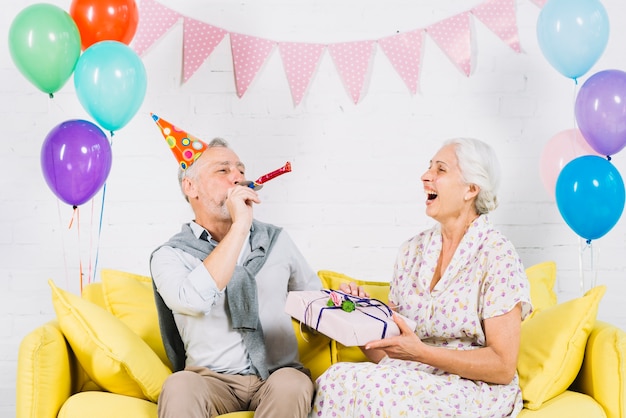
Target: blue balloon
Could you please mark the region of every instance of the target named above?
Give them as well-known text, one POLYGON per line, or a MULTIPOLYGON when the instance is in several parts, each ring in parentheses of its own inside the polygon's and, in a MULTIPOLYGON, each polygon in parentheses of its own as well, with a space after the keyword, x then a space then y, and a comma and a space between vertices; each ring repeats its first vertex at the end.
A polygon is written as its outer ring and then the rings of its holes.
POLYGON ((103 128, 112 132, 124 127, 134 116, 143 102, 147 87, 145 67, 137 54, 125 44, 117 41, 102 41, 94 44, 85 50, 78 60, 74 73, 74 83, 78 98, 82 106, 95 120, 103 128))
POLYGON ((563 75, 574 80, 588 72, 601 56, 605 49, 608 42, 609 32, 609 21, 607 12, 599 0, 549 0, 541 10, 537 24, 537 34, 539 45, 544 56, 553 67, 563 75))
POLYGON ((558 177, 556 185, 556 200, 558 208, 564 220, 575 233, 588 241, 602 237, 613 228, 621 216, 624 208, 626 194, 623 180, 617 169, 608 160, 591 154, 574 159, 564 166, 558 177))

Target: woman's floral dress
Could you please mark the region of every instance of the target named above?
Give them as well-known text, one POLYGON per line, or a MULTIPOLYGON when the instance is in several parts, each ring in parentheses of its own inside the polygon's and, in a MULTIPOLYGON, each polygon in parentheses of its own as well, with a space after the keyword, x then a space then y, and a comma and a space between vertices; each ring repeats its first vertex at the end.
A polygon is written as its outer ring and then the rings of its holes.
MULTIPOLYGON (((485 335, 482 326, 483 320, 507 313, 518 303, 522 303, 522 318, 526 317, 531 309, 528 282, 520 259, 513 245, 491 225, 486 215, 482 215, 471 224, 442 277, 431 293, 429 289, 442 245, 442 238, 439 224, 405 242, 399 250, 390 291, 390 304, 398 306, 398 312, 418 322, 415 332, 427 344, 461 350, 475 349, 485 346, 485 335)), ((330 367, 317 381, 317 392, 311 417, 475 417, 479 418, 516 416, 523 407, 517 374, 509 385, 499 385, 465 379, 419 362, 399 360, 386 357, 378 363, 338 363, 330 367)))

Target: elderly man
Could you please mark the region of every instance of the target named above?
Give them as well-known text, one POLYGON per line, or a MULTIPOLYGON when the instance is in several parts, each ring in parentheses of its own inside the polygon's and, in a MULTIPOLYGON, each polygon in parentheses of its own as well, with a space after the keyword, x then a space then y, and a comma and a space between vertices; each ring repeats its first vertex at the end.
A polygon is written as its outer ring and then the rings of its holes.
POLYGON ((245 166, 225 141, 218 138, 207 144, 173 127, 167 122, 153 115, 180 164, 179 180, 182 191, 196 218, 183 226, 181 231, 153 252, 150 262, 164 344, 175 371, 165 382, 158 403, 159 417, 210 417, 236 411, 254 410, 256 417, 306 417, 310 411, 314 387, 309 374, 299 361, 296 340, 290 317, 283 311, 288 290, 315 290, 320 288, 320 281, 286 232, 275 226, 257 221, 253 216, 253 205, 261 203, 257 192, 252 188, 240 185, 245 181, 245 166))

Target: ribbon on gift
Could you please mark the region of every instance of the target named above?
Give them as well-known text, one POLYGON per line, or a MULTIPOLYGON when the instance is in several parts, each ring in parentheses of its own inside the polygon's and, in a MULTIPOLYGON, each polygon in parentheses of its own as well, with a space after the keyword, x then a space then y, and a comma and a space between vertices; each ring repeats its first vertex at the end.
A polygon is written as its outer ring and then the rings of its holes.
MULTIPOLYGON (((381 339, 385 338, 387 330, 387 322, 384 320, 363 310, 362 308, 370 307, 374 307, 381 311, 388 318, 392 318, 393 312, 390 307, 383 302, 374 298, 363 298, 354 296, 340 291, 334 290, 322 289, 323 292, 329 295, 333 293, 338 294, 343 296, 344 300, 348 300, 354 303, 356 310, 383 323, 383 330, 381 335, 381 339)), ((342 309, 341 305, 336 306, 328 306, 321 308, 316 321, 315 330, 318 331, 319 326, 324 311, 332 309, 342 309)), ((309 325, 308 316, 312 308, 310 307, 315 301, 327 298, 324 296, 320 298, 312 300, 306 307, 304 315, 304 322, 309 325)))

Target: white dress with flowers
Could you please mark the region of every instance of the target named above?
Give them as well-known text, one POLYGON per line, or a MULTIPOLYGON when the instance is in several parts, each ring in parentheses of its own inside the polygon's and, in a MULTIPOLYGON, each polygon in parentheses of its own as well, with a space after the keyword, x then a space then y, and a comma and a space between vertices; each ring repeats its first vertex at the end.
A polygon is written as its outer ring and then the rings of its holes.
MULTIPOLYGON (((469 228, 441 279, 431 293, 429 289, 442 245, 442 239, 439 225, 414 237, 403 244, 399 251, 390 290, 390 304, 398 306, 398 312, 417 321, 416 333, 426 344, 460 350, 470 350, 485 346, 485 334, 481 325, 483 320, 507 313, 518 303, 522 302, 522 318, 526 317, 531 309, 528 282, 520 259, 512 244, 490 224, 486 215, 481 215, 469 228)), ((317 392, 311 417, 473 417, 480 418, 516 416, 523 407, 517 374, 509 385, 499 385, 465 379, 419 362, 399 360, 386 357, 378 363, 338 363, 330 367, 316 382, 317 392)))

